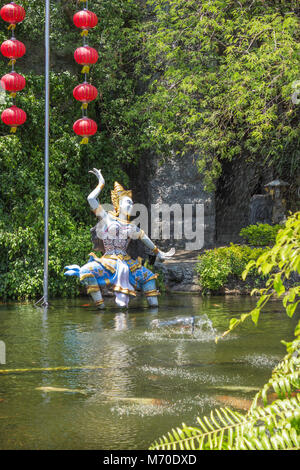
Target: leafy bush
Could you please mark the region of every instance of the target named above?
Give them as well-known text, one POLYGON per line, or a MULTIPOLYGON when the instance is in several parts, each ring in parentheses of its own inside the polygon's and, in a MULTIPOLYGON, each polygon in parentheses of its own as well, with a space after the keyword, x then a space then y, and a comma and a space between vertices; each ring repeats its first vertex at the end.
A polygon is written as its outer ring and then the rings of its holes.
POLYGON ((244 238, 249 245, 261 246, 274 245, 277 233, 282 227, 282 225, 278 225, 260 224, 256 224, 243 228, 240 232, 240 236, 244 238))
MULTIPOLYGON (((268 277, 264 288, 260 289, 253 289, 252 294, 259 294, 260 297, 255 308, 248 314, 243 314, 239 319, 235 318, 231 319, 228 330, 223 335, 227 334, 250 316, 255 324, 256 324, 260 315, 261 310, 274 294, 283 301, 282 302, 288 316, 292 317, 300 301, 300 287, 299 283, 292 282, 289 286, 287 282, 293 275, 300 276, 300 211, 289 217, 284 227, 277 233, 275 245, 261 254, 256 261, 254 259, 250 260, 242 274, 244 280, 253 268, 257 269, 258 273, 268 277)), ((300 348, 300 339, 297 344, 300 348)), ((300 321, 299 323, 298 330, 300 329, 300 321)))
MULTIPOLYGON (((163 157, 183 155, 188 152, 197 155, 198 170, 204 174, 207 188, 212 188, 221 171, 221 162, 242 158, 274 166, 284 179, 297 173, 299 159, 299 107, 292 103, 293 82, 298 79, 297 70, 299 48, 298 1, 274 2, 270 1, 240 2, 183 1, 149 0, 145 3, 129 0, 105 0, 93 3, 93 10, 101 20, 96 28, 90 32, 90 44, 99 47, 99 61, 91 70, 89 78, 99 91, 98 99, 89 105, 89 116, 99 123, 99 131, 85 148, 79 145, 80 139, 73 133, 72 124, 80 115, 80 108, 71 91, 83 78, 73 58, 73 50, 82 42, 71 18, 79 6, 75 0, 60 0, 51 4, 51 44, 52 64, 50 76, 51 92, 50 131, 50 212, 58 221, 53 229, 52 244, 68 246, 68 239, 93 225, 85 199, 93 184, 88 169, 100 166, 106 179, 102 201, 107 202, 113 181, 118 180, 126 186, 129 180, 126 170, 142 158, 155 154, 163 157)), ((0 273, 8 273, 15 278, 5 277, 6 287, 14 285, 18 293, 0 286, 1 295, 33 295, 39 291, 42 277, 36 274, 42 265, 43 190, 44 110, 43 29, 40 22, 44 14, 44 1, 22 0, 27 13, 25 21, 18 25, 17 37, 26 44, 27 54, 17 63, 18 71, 26 76, 26 88, 16 97, 16 104, 27 112, 28 119, 15 135, 10 135, 4 123, 0 127, 0 206, 2 259, 0 273), (37 254, 31 253, 24 276, 19 275, 22 257, 10 258, 9 269, 5 258, 13 246, 13 238, 18 233, 22 240, 30 234, 37 254)), ((8 38, 7 25, 0 18, 0 42, 8 38)), ((3 57, 0 61, 0 76, 7 72, 7 61, 3 57)), ((12 104, 7 93, 5 103, 0 103, 0 112, 12 104)), ((81 263, 78 255, 70 261, 81 263)), ((223 275, 216 266, 217 277, 223 275)))
MULTIPOLYGON (((20 228, 12 232, 0 228, 0 297, 16 299, 41 297, 43 292, 43 246, 42 242, 43 234, 31 227, 20 228)), ((52 297, 71 297, 79 294, 81 288, 77 279, 67 278, 63 275, 63 267, 68 264, 84 264, 87 260, 88 251, 91 244, 89 229, 82 227, 75 227, 67 233, 63 233, 50 227, 49 236, 49 292, 52 297)))
POLYGON ((232 244, 228 247, 224 247, 208 250, 203 254, 198 257, 199 260, 196 266, 196 271, 199 277, 199 281, 204 291, 210 290, 214 291, 220 289, 227 282, 230 275, 233 275, 240 278, 247 264, 251 260, 255 260, 264 252, 264 248, 251 248, 246 245, 238 245, 232 244))

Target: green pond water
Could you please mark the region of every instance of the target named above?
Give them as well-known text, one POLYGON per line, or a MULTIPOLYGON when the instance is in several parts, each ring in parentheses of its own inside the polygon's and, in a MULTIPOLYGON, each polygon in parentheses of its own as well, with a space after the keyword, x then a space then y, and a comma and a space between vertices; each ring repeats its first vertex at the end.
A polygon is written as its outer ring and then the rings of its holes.
POLYGON ((127 312, 119 311, 112 298, 107 301, 108 309, 100 313, 90 306, 87 298, 52 301, 49 310, 38 309, 31 303, 8 303, 0 305, 0 339, 6 343, 6 364, 0 365, 0 370, 10 369, 10 373, 0 373, 0 449, 89 449, 124 450, 147 449, 152 442, 173 427, 182 423, 196 425, 196 415, 204 415, 214 408, 235 402, 235 406, 243 406, 269 378, 272 370, 285 354, 285 347, 280 343, 280 339, 291 340, 297 319, 289 319, 283 311, 280 302, 272 301, 265 310, 257 327, 250 321, 216 344, 215 336, 227 329, 230 318, 249 311, 256 301, 250 297, 214 297, 204 298, 194 295, 174 295, 161 295, 159 310, 149 310, 143 298, 133 299, 127 312), (189 322, 194 315, 194 326, 189 322), (67 370, 50 370, 61 367, 67 370), (61 390, 46 389, 50 387, 61 390))

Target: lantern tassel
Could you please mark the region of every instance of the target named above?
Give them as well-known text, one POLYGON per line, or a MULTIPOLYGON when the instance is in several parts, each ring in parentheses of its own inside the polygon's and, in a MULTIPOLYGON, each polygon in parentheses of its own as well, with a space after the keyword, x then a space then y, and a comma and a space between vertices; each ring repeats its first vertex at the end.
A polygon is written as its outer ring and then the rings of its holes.
POLYGON ((16 59, 11 59, 8 64, 9 65, 14 65, 16 63, 16 59))
POLYGON ((86 29, 85 29, 80 33, 82 37, 83 36, 88 36, 88 32, 90 32, 86 29))
POLYGON ((11 127, 10 133, 16 133, 17 129, 17 127, 11 127))
POLYGON ((11 98, 15 98, 16 96, 16 92, 11 92, 10 95, 11 98))
POLYGON ((90 69, 90 67, 86 65, 82 68, 81 73, 88 74, 90 69))
POLYGON ((84 144, 88 144, 88 137, 84 137, 81 141, 80 143, 81 145, 84 144))
POLYGON ((11 24, 6 28, 9 30, 14 30, 16 28, 16 24, 11 24))
POLYGON ((88 103, 86 102, 82 104, 81 109, 84 110, 88 108, 88 103))

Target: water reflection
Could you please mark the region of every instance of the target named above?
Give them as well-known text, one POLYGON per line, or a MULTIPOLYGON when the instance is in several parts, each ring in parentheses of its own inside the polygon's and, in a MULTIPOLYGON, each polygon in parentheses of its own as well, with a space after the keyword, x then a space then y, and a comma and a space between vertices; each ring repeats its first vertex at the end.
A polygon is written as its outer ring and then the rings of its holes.
POLYGON ((116 331, 120 331, 127 330, 128 328, 128 313, 126 313, 120 312, 115 315, 115 320, 114 318, 115 325, 115 329, 116 331))
POLYGON ((291 340, 296 321, 273 311, 280 310, 280 303, 272 303, 256 329, 249 323, 216 345, 214 338, 227 328, 230 318, 251 310, 254 300, 247 298, 202 298, 198 296, 169 296, 161 296, 159 309, 147 310, 142 301, 134 303, 134 308, 120 311, 109 305, 105 312, 97 312, 91 307, 82 307, 86 300, 54 301, 47 310, 33 308, 31 304, 18 304, 0 305, 0 336, 7 344, 7 368, 29 368, 28 372, 0 376, 0 416, 0 448, 129 449, 144 449, 158 436, 184 421, 193 425, 196 415, 206 413, 230 394, 239 400, 229 402, 242 404, 241 399, 249 400, 257 387, 262 386, 269 377, 272 369, 285 351, 280 339, 291 340), (33 371, 43 367, 53 367, 52 371, 33 371), (68 370, 54 370, 58 366, 67 366, 68 370), (94 365, 99 369, 87 368, 94 365))

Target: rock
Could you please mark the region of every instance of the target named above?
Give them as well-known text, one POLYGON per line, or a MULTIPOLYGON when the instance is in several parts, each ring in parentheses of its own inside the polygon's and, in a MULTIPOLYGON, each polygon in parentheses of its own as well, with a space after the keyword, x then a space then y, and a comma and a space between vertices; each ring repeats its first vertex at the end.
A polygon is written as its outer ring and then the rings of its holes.
MULTIPOLYGON (((215 198, 213 192, 204 191, 203 177, 199 173, 197 166, 197 155, 188 154, 182 157, 167 158, 163 161, 155 155, 148 155, 139 166, 138 173, 131 175, 134 185, 134 197, 137 202, 145 204, 149 211, 151 206, 155 206, 165 204, 169 206, 176 205, 180 206, 182 214, 184 213, 184 205, 192 205, 193 210, 192 217, 192 225, 191 230, 194 231, 200 224, 196 225, 196 205, 202 205, 204 208, 204 243, 206 248, 213 246, 215 239, 215 198)), ((151 219, 149 216, 149 227, 148 234, 161 249, 166 250, 173 246, 177 249, 183 250, 186 249, 186 244, 193 241, 185 238, 185 234, 182 215, 181 220, 178 225, 178 229, 182 229, 183 237, 174 236, 174 221, 170 218, 170 237, 166 239, 159 238, 155 239, 151 233, 151 219)), ((162 228, 163 224, 162 221, 157 224, 162 228)))
POLYGON ((172 259, 161 262, 156 262, 155 267, 161 272, 168 291, 177 292, 191 292, 200 293, 201 289, 195 269, 199 252, 187 252, 178 250, 172 259))
POLYGON ((168 403, 170 403, 165 400, 154 398, 131 397, 109 397, 110 402, 111 401, 119 401, 133 403, 141 405, 164 406, 168 404, 168 403))
POLYGON ((72 389, 56 387, 48 386, 44 386, 42 387, 37 387, 36 390, 39 390, 47 393, 52 392, 60 392, 75 393, 86 394, 86 392, 82 390, 76 389, 72 389))
POLYGON ((224 395, 218 395, 213 398, 218 402, 237 409, 242 410, 248 411, 250 409, 252 402, 252 400, 230 396, 224 395))

